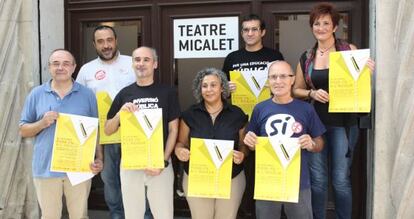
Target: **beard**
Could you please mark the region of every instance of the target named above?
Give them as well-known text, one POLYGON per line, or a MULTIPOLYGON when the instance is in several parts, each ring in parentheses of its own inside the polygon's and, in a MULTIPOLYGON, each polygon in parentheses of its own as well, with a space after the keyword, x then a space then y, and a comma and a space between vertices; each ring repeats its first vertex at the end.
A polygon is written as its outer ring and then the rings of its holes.
POLYGON ((118 48, 116 46, 115 48, 107 49, 106 49, 102 51, 96 50, 96 52, 100 59, 105 60, 103 61, 108 61, 113 60, 115 56, 116 56, 118 52, 118 48), (103 53, 109 50, 113 50, 112 51, 109 55, 106 55, 103 53))

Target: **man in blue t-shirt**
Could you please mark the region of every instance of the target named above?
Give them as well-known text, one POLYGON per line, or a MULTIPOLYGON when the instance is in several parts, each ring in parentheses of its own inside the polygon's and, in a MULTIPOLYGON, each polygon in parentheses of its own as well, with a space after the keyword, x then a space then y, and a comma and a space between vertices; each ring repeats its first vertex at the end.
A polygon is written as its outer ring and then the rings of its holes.
POLYGON ((295 99, 291 96, 291 89, 295 80, 295 76, 289 64, 284 61, 275 61, 269 64, 268 73, 269 86, 273 95, 271 98, 256 105, 253 111, 251 120, 247 128, 247 132, 244 142, 253 151, 257 142, 257 136, 264 136, 271 137, 277 135, 280 137, 298 137, 301 149, 301 162, 300 185, 299 199, 298 203, 292 203, 272 201, 256 200, 256 216, 258 219, 271 218, 279 218, 282 205, 284 205, 285 212, 289 219, 301 219, 312 218, 311 195, 308 160, 310 152, 318 152, 322 150, 324 142, 322 138, 325 128, 316 113, 312 105, 306 102, 295 99))

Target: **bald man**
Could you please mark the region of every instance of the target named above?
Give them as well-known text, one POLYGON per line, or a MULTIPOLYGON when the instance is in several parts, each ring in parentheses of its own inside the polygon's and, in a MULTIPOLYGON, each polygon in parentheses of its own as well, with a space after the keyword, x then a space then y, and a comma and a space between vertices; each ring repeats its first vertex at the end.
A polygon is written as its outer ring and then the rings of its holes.
POLYGON ((325 128, 316 113, 312 105, 304 101, 293 98, 291 91, 295 80, 295 76, 290 65, 284 61, 275 61, 269 64, 268 71, 268 78, 270 90, 273 94, 271 98, 256 105, 253 111, 251 120, 247 128, 247 133, 244 140, 245 144, 249 146, 251 150, 254 150, 257 142, 257 136, 271 137, 277 135, 278 138, 283 138, 298 137, 301 150, 301 157, 299 203, 280 202, 260 200, 256 200, 256 215, 258 219, 276 218, 280 217, 281 208, 284 204, 284 209, 289 219, 312 219, 311 195, 308 160, 310 153, 318 152, 322 150, 323 146, 323 141, 322 136, 325 131, 325 128), (283 128, 284 126, 278 125, 280 122, 285 123, 287 128, 283 128), (293 130, 293 125, 300 128, 293 130))

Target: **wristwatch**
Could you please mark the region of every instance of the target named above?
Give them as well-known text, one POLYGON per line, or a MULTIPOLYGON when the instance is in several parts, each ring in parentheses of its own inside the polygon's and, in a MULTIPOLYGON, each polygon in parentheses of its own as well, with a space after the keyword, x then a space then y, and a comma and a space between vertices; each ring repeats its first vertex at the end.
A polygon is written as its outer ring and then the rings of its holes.
POLYGON ((169 161, 168 160, 164 160, 164 168, 167 168, 169 164, 169 161))

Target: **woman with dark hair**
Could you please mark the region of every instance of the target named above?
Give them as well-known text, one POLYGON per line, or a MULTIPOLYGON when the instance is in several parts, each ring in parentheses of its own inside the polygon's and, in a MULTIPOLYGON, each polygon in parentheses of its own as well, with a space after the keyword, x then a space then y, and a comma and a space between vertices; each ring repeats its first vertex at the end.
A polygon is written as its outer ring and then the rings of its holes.
POLYGON ((238 210, 246 185, 246 181, 242 163, 247 155, 248 151, 242 140, 244 137, 244 131, 247 120, 246 114, 238 107, 227 103, 226 100, 229 94, 229 87, 227 78, 222 71, 214 68, 207 68, 198 72, 193 82, 193 93, 198 102, 182 113, 180 124, 178 137, 175 149, 175 153, 178 159, 184 163, 183 189, 186 195, 188 194, 188 163, 190 156, 190 138, 230 140, 234 141, 232 177, 230 199, 199 198, 193 197, 187 197, 187 199, 193 219, 235 219, 237 215, 238 210))
MULTIPOLYGON (((319 3, 311 10, 309 23, 313 34, 317 41, 314 47, 308 50, 303 53, 297 66, 296 75, 296 79, 293 91, 294 96, 298 98, 307 99, 314 103, 315 110, 328 130, 324 135, 326 145, 321 152, 312 154, 310 161, 313 215, 315 219, 325 218, 325 214, 328 183, 328 159, 330 159, 330 172, 332 180, 335 202, 336 218, 341 218, 350 219, 352 214, 352 193, 350 175, 350 169, 352 161, 352 155, 359 136, 358 119, 354 113, 328 113, 329 99, 329 81, 328 77, 329 67, 329 52, 358 49, 353 45, 336 38, 335 33, 338 27, 340 16, 338 12, 331 3, 319 3)), ((372 73, 375 64, 370 58, 366 64, 372 73)))

